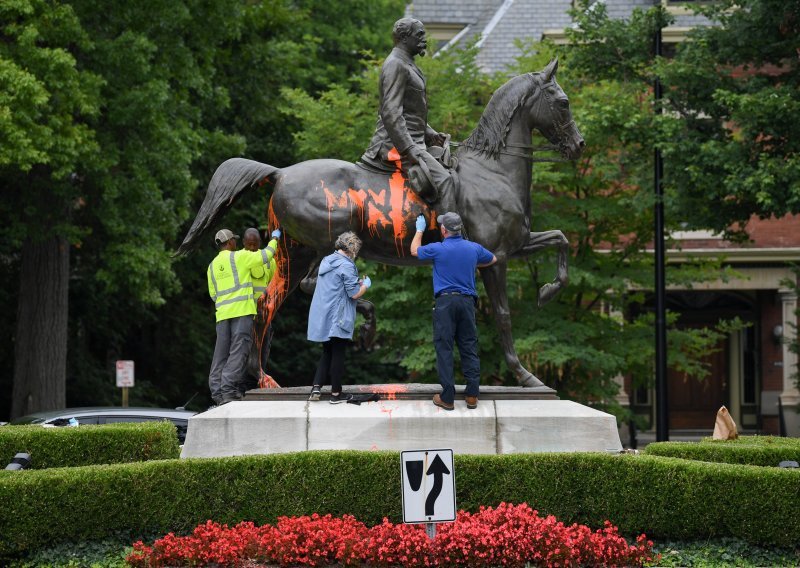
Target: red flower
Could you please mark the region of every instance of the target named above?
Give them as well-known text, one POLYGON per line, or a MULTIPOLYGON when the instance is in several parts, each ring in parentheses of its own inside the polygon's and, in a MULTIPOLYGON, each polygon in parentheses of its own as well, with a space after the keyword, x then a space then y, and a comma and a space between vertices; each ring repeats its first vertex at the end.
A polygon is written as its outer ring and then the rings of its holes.
POLYGON ((138 540, 126 560, 134 568, 152 568, 166 566, 239 566, 245 563, 259 562, 289 566, 369 565, 379 567, 496 566, 523 567, 529 564, 536 566, 636 566, 653 559, 652 542, 641 534, 631 546, 607 520, 604 527, 595 531, 583 525, 566 526, 552 516, 542 517, 525 503, 518 505, 502 503, 495 508, 481 507, 477 513, 459 512, 455 523, 440 524, 435 540, 430 541, 421 525, 392 524, 387 519, 370 529, 349 515, 338 518, 317 515, 279 518, 276 524, 257 527, 252 522, 243 522, 231 528, 209 520, 195 528, 191 535, 180 537, 170 533, 149 546, 138 540))

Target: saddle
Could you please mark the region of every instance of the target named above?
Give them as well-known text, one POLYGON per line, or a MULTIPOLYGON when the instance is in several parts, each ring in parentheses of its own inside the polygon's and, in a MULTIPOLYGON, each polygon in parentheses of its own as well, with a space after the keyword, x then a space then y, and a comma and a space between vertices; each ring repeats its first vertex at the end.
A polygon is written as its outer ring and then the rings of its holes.
MULTIPOLYGON (((424 201, 431 207, 437 206, 440 210, 445 203, 454 202, 455 196, 439 195, 428 166, 425 162, 419 162, 403 172, 411 189, 424 201)), ((460 187, 460 180, 457 172, 458 158, 450 154, 450 134, 445 139, 443 146, 431 146, 426 148, 427 152, 448 171, 453 182, 453 188, 457 194, 460 187)), ((388 161, 380 160, 380 162, 367 161, 363 158, 356 162, 357 166, 368 171, 385 175, 390 175, 397 172, 399 161, 388 161)))

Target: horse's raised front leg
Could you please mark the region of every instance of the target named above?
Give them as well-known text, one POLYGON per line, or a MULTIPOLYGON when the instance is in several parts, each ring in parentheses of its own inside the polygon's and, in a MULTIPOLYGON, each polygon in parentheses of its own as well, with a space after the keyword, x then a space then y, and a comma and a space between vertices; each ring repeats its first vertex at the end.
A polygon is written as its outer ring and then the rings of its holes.
POLYGON ((498 262, 491 266, 480 269, 486 290, 492 304, 495 320, 497 325, 504 354, 507 365, 511 369, 520 385, 526 387, 535 387, 546 386, 521 364, 514 348, 510 313, 508 305, 506 285, 506 278, 507 266, 506 262, 498 262))
POLYGON ((557 273, 553 282, 547 283, 540 288, 538 296, 538 306, 541 307, 548 303, 568 282, 568 241, 560 229, 541 232, 530 232, 528 242, 520 249, 513 254, 514 257, 523 257, 543 249, 556 246, 558 255, 557 264, 557 273))

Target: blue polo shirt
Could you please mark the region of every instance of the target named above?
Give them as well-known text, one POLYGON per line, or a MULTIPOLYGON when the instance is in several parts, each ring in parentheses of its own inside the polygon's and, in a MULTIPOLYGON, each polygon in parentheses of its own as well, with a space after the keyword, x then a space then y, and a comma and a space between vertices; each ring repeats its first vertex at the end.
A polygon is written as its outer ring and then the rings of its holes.
POLYGON ((421 246, 416 250, 419 260, 433 260, 433 287, 435 296, 443 292, 458 292, 463 294, 478 297, 475 282, 475 272, 477 264, 485 264, 491 262, 493 254, 479 244, 465 239, 460 236, 449 236, 444 241, 421 246))

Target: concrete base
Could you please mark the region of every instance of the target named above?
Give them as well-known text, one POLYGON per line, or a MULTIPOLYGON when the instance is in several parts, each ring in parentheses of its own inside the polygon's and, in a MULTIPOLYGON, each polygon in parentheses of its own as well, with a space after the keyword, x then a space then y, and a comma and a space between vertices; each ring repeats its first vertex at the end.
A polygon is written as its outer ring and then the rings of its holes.
POLYGON ((622 450, 615 419, 612 415, 569 401, 549 399, 486 400, 482 397, 477 409, 468 410, 462 398, 456 397, 456 410, 446 411, 434 406, 430 399, 398 399, 364 403, 331 405, 324 396, 322 401, 314 402, 295 400, 247 400, 229 403, 190 418, 182 457, 213 457, 333 449, 380 450, 398 451, 431 448, 452 448, 456 454, 501 454, 531 452, 561 452, 584 451, 618 452, 622 450))

